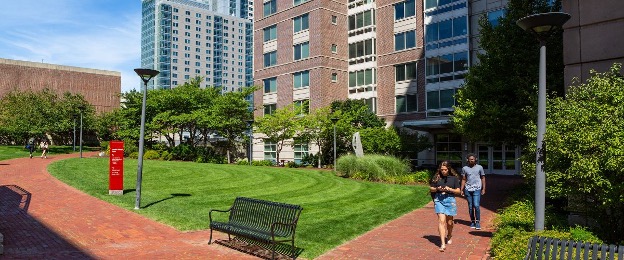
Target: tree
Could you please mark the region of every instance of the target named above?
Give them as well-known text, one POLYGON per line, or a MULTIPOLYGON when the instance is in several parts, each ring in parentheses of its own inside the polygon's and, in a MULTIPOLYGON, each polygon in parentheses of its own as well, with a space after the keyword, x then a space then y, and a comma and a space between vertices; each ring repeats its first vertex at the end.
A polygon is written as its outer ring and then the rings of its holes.
POLYGON ((265 142, 275 143, 276 147, 276 160, 279 162, 281 152, 286 140, 292 139, 301 129, 301 124, 297 121, 301 119, 298 117, 293 104, 280 108, 274 111, 273 114, 265 115, 256 122, 255 124, 257 128, 258 132, 265 134, 267 136, 263 138, 265 142))
MULTIPOLYGON (((592 72, 592 76, 586 83, 570 87, 566 98, 558 97, 549 100, 547 108, 547 131, 545 137, 547 152, 545 166, 547 182, 546 191, 549 198, 566 198, 579 204, 571 203, 568 207, 583 209, 600 227, 600 232, 607 241, 619 243, 624 230, 624 191, 624 121, 624 78, 621 73, 621 64, 614 64, 607 73, 592 72)), ((535 178, 535 144, 532 144, 526 157, 523 173, 530 178, 535 178)), ((535 138, 535 125, 531 124, 527 133, 535 138)))
POLYGON ((330 119, 330 114, 329 107, 323 107, 317 109, 301 118, 301 124, 303 127, 299 137, 302 141, 307 142, 312 142, 316 144, 319 148, 318 161, 318 168, 322 168, 322 163, 321 159, 323 154, 321 147, 326 147, 328 143, 327 138, 324 138, 328 132, 333 130, 330 119))
POLYGON ((365 128, 359 130, 361 137, 362 146, 365 153, 371 153, 388 155, 393 154, 401 148, 400 138, 394 128, 374 127, 370 128, 365 128))
MULTIPOLYGON (((493 143, 506 143, 512 145, 524 145, 528 140, 522 127, 535 118, 535 114, 537 99, 537 90, 535 86, 538 81, 539 55, 538 42, 534 36, 524 31, 516 24, 516 20, 531 14, 546 12, 560 9, 560 1, 555 1, 553 6, 549 6, 547 0, 510 0, 504 17, 500 18, 498 25, 494 26, 489 23, 485 15, 478 21, 481 28, 480 35, 480 45, 486 53, 477 54, 479 62, 471 67, 465 79, 465 84, 456 94, 457 104, 451 121, 455 130, 473 141, 489 141, 493 143)), ((564 92, 562 44, 562 30, 557 30, 547 42, 547 83, 549 94, 553 96, 562 96, 564 92)))

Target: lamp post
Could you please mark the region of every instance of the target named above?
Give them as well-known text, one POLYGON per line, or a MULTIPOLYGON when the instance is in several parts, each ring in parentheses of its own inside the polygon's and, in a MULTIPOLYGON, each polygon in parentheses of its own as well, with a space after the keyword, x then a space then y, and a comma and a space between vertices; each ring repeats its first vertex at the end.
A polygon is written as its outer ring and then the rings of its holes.
POLYGON ((137 73, 144 83, 143 95, 142 100, 141 119, 140 132, 139 143, 138 166, 137 176, 135 209, 136 210, 140 209, 141 189, 143 160, 144 146, 145 116, 146 104, 147 84, 152 78, 156 76, 160 72, 155 70, 138 68, 133 70, 137 73))
POLYGON ((534 227, 536 231, 544 230, 545 206, 545 172, 544 168, 546 152, 545 148, 544 137, 546 130, 546 43, 547 39, 556 29, 561 27, 570 17, 570 14, 559 12, 550 12, 531 15, 520 19, 516 23, 518 26, 536 36, 540 43, 539 79, 538 92, 537 138, 536 145, 536 167, 535 200, 535 220, 534 227))
POLYGON ((76 116, 74 113, 73 118, 73 124, 74 122, 73 127, 73 150, 75 153, 76 149, 76 116))
POLYGON ((329 119, 332 121, 333 125, 333 168, 335 172, 337 158, 336 157, 336 124, 339 119, 334 117, 334 118, 329 119))
POLYGON ((254 121, 253 119, 248 119, 250 120, 246 120, 248 128, 249 128, 249 156, 248 154, 249 164, 251 167, 252 163, 252 150, 253 130, 252 125, 254 121))
POLYGON ((83 142, 83 123, 83 115, 82 110, 81 108, 80 115, 80 137, 79 142, 80 158, 83 158, 82 150, 83 142))

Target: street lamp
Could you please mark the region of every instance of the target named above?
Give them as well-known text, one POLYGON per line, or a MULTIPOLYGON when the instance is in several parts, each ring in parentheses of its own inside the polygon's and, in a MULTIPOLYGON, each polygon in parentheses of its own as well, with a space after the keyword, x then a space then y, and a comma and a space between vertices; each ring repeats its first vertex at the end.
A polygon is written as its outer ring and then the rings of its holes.
POLYGON ((136 210, 140 209, 141 190, 142 174, 143 159, 144 147, 144 139, 145 119, 147 84, 152 78, 156 76, 160 72, 155 70, 138 68, 133 70, 137 73, 144 83, 141 114, 141 119, 140 132, 139 143, 138 166, 137 176, 135 209, 136 210))
POLYGON ((336 124, 339 119, 334 117, 334 118, 329 119, 332 121, 333 125, 333 168, 335 172, 336 164, 336 128, 336 124))
POLYGON ((76 116, 77 115, 73 114, 73 140, 72 138, 73 142, 73 150, 75 153, 76 149, 76 116))
POLYGON ((246 120, 248 128, 249 128, 249 156, 248 154, 249 163, 250 167, 252 164, 252 146, 253 134, 253 130, 252 125, 254 121, 253 119, 248 119, 250 120, 246 120))
POLYGON ((570 17, 570 14, 559 12, 550 12, 531 15, 520 19, 516 22, 518 26, 536 36, 540 43, 539 79, 538 92, 538 108, 536 154, 535 207, 535 230, 540 231, 544 229, 545 201, 545 173, 544 168, 546 152, 545 149, 544 137, 546 129, 546 40, 556 29, 561 27, 570 17))

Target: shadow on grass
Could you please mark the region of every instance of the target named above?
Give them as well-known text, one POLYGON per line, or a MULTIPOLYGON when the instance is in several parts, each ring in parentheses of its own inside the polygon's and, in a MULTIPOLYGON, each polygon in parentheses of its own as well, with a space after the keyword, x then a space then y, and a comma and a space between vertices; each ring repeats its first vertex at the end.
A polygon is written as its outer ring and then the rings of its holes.
MULTIPOLYGON (((170 197, 164 198, 160 200, 149 203, 142 207, 145 208, 146 208, 158 203, 171 199, 178 197, 187 197, 191 196, 191 194, 179 193, 172 193, 170 197)), ((125 190, 124 193, 125 195, 125 190)))
MULTIPOLYGON (((240 237, 236 237, 231 240, 216 240, 213 242, 246 254, 252 255, 264 259, 272 259, 272 248, 271 244, 250 239, 240 237)), ((275 259, 291 259, 299 257, 304 250, 304 249, 296 247, 293 249, 289 244, 281 243, 277 243, 275 249, 275 259)))
POLYGON ((137 190, 135 189, 124 189, 123 192, 124 195, 128 193, 134 192, 137 190))

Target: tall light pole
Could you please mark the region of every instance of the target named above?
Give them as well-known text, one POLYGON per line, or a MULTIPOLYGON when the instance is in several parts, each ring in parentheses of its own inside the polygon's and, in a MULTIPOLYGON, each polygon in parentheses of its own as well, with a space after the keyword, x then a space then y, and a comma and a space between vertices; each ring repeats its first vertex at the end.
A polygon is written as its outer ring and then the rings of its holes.
POLYGON ((82 152, 83 140, 83 121, 83 113, 81 108, 80 115, 80 137, 79 144, 80 154, 80 158, 83 158, 82 152))
POLYGON ((329 119, 332 121, 333 125, 333 168, 335 172, 336 166, 337 158, 336 145, 336 124, 339 119, 334 117, 334 118, 329 119))
POLYGON ((249 163, 250 167, 252 164, 252 153, 253 129, 253 125, 252 127, 254 120, 252 119, 248 119, 250 120, 246 120, 248 128, 249 128, 249 156, 248 154, 249 163))
POLYGON ((74 121, 73 128, 73 150, 75 153, 76 149, 76 116, 74 113, 73 118, 73 123, 74 121))
POLYGON ((160 72, 155 70, 149 69, 145 69, 139 68, 133 70, 137 73, 144 83, 143 95, 142 100, 141 119, 140 132, 139 143, 138 166, 137 176, 135 209, 136 210, 140 209, 141 190, 142 174, 144 147, 145 116, 146 105, 147 83, 160 72))
POLYGON ((536 145, 536 161, 535 206, 535 222, 534 226, 536 232, 544 229, 545 209, 545 172, 544 168, 546 152, 544 137, 546 130, 546 42, 548 37, 565 23, 570 18, 570 14, 559 12, 550 12, 531 15, 520 19, 515 23, 523 29, 531 33, 536 36, 540 43, 539 79, 538 92, 537 138, 536 145))

